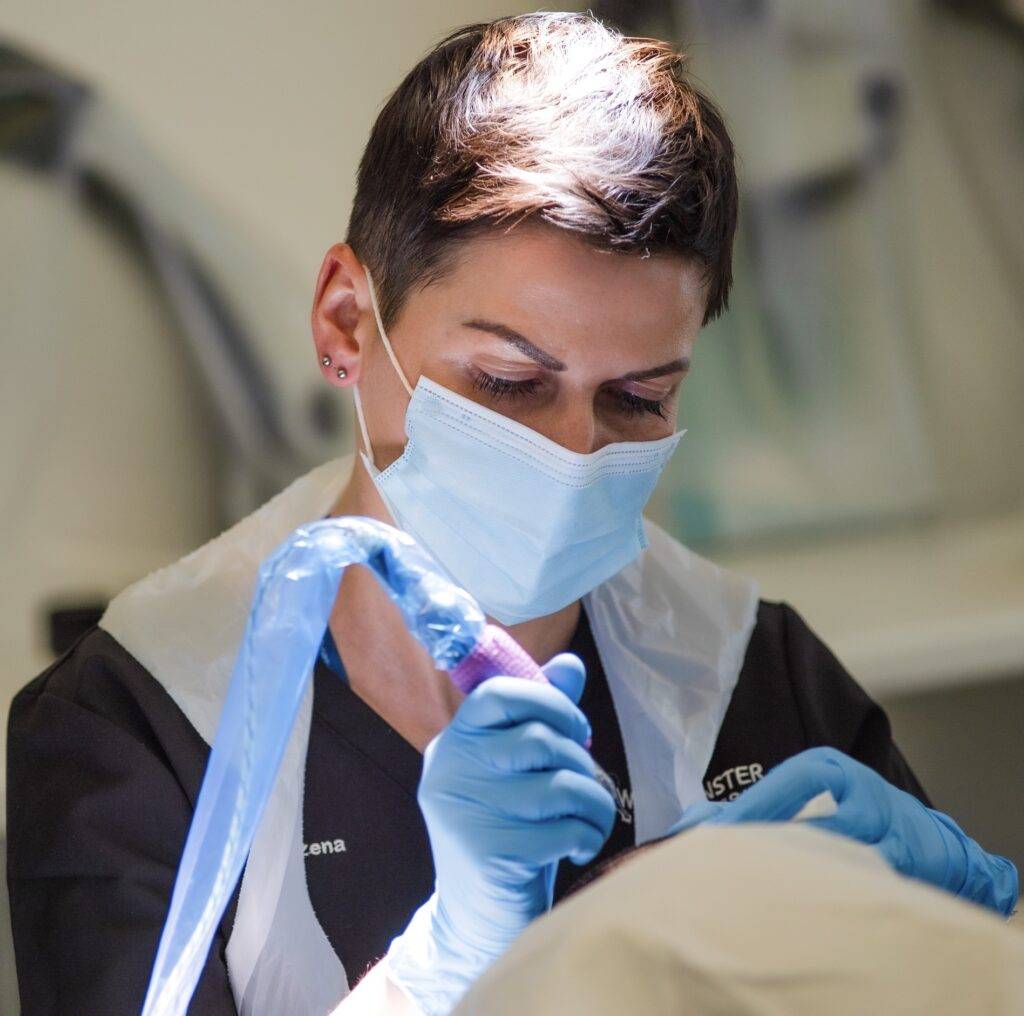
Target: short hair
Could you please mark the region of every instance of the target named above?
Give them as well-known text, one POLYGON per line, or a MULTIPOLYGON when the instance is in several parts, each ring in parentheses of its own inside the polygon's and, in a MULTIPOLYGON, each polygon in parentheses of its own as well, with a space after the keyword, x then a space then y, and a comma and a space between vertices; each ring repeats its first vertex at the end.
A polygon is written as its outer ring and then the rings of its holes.
POLYGON ((594 864, 593 863, 569 883, 559 902, 561 902, 609 874, 641 854, 673 837, 669 836, 663 836, 646 842, 624 848, 594 864))
POLYGON ((460 242, 502 225, 538 220, 574 234, 601 249, 644 256, 671 252, 702 265, 707 295, 705 323, 727 307, 738 202, 733 146, 717 107, 685 78, 683 55, 664 41, 624 36, 588 13, 530 13, 463 27, 447 37, 411 70, 380 111, 361 160, 347 241, 375 276, 385 329, 396 320, 410 292, 441 278, 454 262, 460 242))

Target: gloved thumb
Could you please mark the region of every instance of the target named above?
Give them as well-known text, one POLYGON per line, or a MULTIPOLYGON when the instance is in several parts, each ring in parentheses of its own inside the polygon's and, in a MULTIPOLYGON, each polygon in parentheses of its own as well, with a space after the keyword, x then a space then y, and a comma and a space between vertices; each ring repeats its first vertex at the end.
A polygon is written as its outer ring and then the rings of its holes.
POLYGON ((551 683, 569 697, 574 704, 578 705, 586 682, 586 673, 584 665, 577 655, 570 653, 560 653, 551 659, 541 669, 551 683))

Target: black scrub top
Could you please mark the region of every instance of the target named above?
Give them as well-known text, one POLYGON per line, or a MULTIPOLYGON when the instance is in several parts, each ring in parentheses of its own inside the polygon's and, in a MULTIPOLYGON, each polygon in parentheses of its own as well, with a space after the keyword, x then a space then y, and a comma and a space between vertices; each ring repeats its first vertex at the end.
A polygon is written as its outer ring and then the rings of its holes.
MULTIPOLYGON (((111 636, 97 627, 16 696, 10 712, 8 750, 8 880, 23 1015, 139 1013, 209 749, 160 684, 111 636)), ((415 797, 423 757, 352 691, 325 652, 315 668, 313 712, 305 778, 304 851, 309 894, 318 919, 353 984, 375 963, 432 890, 433 872, 428 840, 415 797)), ((892 783, 928 803, 921 787, 891 739, 888 719, 789 605, 761 601, 742 669, 703 783, 710 800, 729 800, 786 758, 812 746, 830 745, 864 762, 892 783)), ((592 723, 594 758, 614 781, 619 814, 611 837, 593 865, 634 844, 631 784, 615 707, 583 610, 570 647, 585 662, 589 678, 580 704, 592 723)), ((227 976, 225 950, 237 899, 236 886, 189 1012, 211 1016, 236 1013, 227 976)), ((556 901, 585 870, 563 861, 556 885, 556 901)))

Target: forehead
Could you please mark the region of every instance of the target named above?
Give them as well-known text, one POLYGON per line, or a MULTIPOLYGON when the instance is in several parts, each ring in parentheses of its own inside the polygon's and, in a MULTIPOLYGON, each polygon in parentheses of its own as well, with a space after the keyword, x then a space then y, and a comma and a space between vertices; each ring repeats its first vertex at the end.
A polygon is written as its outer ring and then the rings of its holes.
POLYGON ((494 231, 461 244, 452 269, 420 294, 448 314, 482 317, 514 327, 536 344, 569 363, 579 356, 601 355, 625 362, 630 368, 655 365, 689 352, 703 319, 706 297, 702 267, 677 256, 609 253, 600 250, 567 232, 553 227, 524 224, 507 231, 494 231))

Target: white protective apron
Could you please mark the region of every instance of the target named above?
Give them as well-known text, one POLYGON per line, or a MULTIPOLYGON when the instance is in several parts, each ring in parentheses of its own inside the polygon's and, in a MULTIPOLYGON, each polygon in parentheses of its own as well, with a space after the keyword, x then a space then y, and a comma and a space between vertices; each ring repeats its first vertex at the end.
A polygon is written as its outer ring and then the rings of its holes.
MULTIPOLYGON (((661 836, 687 806, 705 798, 701 784, 753 630, 758 599, 755 582, 723 570, 686 549, 650 522, 645 523, 650 545, 639 558, 583 599, 619 718, 634 798, 634 819, 638 843, 661 836)), ((177 562, 133 584, 112 601, 99 624, 162 684, 207 744, 211 744, 250 609, 259 564, 297 527, 328 514, 349 476, 352 460, 347 456, 318 467, 217 538, 177 562)), ((325 1016, 349 992, 346 973, 314 914, 307 890, 302 849, 303 782, 313 696, 312 681, 305 694, 272 793, 256 833, 242 879, 236 916, 227 948, 228 974, 241 1016, 325 1016)))

